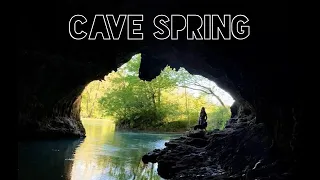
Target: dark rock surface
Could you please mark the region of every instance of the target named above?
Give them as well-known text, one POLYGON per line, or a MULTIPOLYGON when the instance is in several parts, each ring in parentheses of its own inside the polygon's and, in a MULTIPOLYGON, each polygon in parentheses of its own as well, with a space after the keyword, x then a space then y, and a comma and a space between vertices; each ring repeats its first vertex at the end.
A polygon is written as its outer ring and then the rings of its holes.
POLYGON ((232 119, 229 124, 230 128, 227 128, 221 131, 217 131, 205 133, 202 131, 192 131, 179 138, 173 139, 165 144, 165 148, 161 150, 158 149, 145 155, 143 163, 154 162, 158 162, 158 172, 161 177, 168 179, 257 179, 288 179, 292 178, 292 171, 293 165, 290 160, 283 157, 276 156, 271 147, 272 141, 268 138, 266 128, 262 123, 246 122, 236 122, 232 119))
MULTIPOLYGON (((263 122, 267 136, 272 142, 272 151, 279 156, 291 157, 304 167, 307 153, 306 145, 307 109, 308 105, 306 96, 308 88, 306 81, 312 77, 308 68, 309 63, 307 58, 298 61, 288 58, 288 33, 291 27, 288 26, 288 3, 284 1, 268 1, 263 3, 251 0, 235 1, 208 1, 204 0, 190 1, 148 1, 144 0, 130 1, 108 1, 96 0, 90 1, 74 0, 64 1, 60 0, 52 1, 34 1, 18 2, 19 15, 16 19, 16 36, 15 40, 17 84, 18 138, 50 136, 84 136, 85 132, 79 118, 81 93, 87 84, 94 80, 100 80, 107 74, 129 60, 131 56, 137 53, 142 53, 142 60, 139 72, 139 77, 144 80, 150 80, 156 77, 166 65, 176 68, 183 67, 193 74, 200 74, 212 80, 220 87, 227 91, 237 102, 232 108, 232 118, 250 118, 248 122, 252 127, 227 128, 232 134, 243 133, 243 129, 255 129, 263 122), (248 39, 243 40, 217 41, 185 41, 186 31, 179 33, 179 41, 157 40, 152 36, 156 29, 153 23, 153 18, 160 14, 165 14, 169 16, 173 14, 229 14, 233 15, 244 14, 249 18, 251 33, 248 39), (92 41, 85 39, 78 41, 71 38, 68 30, 70 18, 76 14, 83 14, 89 21, 83 26, 83 30, 89 33, 95 14, 144 14, 142 29, 144 36, 144 41, 130 41, 126 40, 127 31, 124 27, 120 41, 106 41, 100 40, 92 41)), ((211 145, 214 141, 207 139, 198 144, 189 139, 186 152, 195 152, 202 151, 207 140, 211 145)), ((240 141, 229 135, 222 139, 218 138, 224 134, 212 135, 221 142, 232 144, 240 141)), ((225 152, 234 152, 230 149, 225 152)), ((190 23, 191 27, 197 25, 190 23)), ((177 148, 182 147, 171 144, 177 148)))

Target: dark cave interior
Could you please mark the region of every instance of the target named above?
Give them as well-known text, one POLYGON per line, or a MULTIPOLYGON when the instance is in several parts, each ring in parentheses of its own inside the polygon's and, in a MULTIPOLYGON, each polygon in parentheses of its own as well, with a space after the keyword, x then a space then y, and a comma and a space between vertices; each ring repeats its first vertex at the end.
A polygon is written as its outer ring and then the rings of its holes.
MULTIPOLYGON (((304 118, 306 105, 303 101, 304 88, 296 85, 299 80, 305 79, 305 73, 295 73, 299 71, 304 71, 304 66, 288 59, 287 54, 288 49, 287 2, 275 2, 269 1, 265 4, 251 1, 233 1, 223 2, 217 1, 209 2, 200 0, 193 3, 173 1, 149 2, 143 0, 135 1, 116 1, 112 2, 98 1, 74 1, 26 2, 16 25, 16 44, 18 67, 18 130, 20 139, 62 137, 80 137, 85 135, 85 130, 80 122, 79 111, 80 100, 79 96, 87 84, 94 80, 102 79, 105 75, 125 63, 130 57, 138 52, 142 54, 142 60, 140 70, 140 78, 144 80, 150 80, 156 77, 166 65, 177 68, 183 67, 191 73, 201 75, 215 82, 220 87, 230 93, 237 103, 232 106, 232 118, 246 118, 254 124, 263 123, 277 156, 287 157, 300 164, 305 153, 303 142, 306 137, 304 132, 305 126, 304 118), (214 14, 244 14, 250 19, 251 35, 245 40, 190 41, 184 40, 175 41, 167 40, 156 40, 151 36, 155 30, 152 18, 159 14, 214 14), (68 32, 68 23, 73 14, 84 14, 90 22, 98 13, 103 14, 144 14, 144 21, 142 30, 145 36, 143 41, 128 41, 124 39, 117 41, 105 41, 101 40, 91 41, 85 40, 77 41, 71 38, 68 32)), ((178 36, 183 37, 184 31, 178 36)), ((91 26, 85 26, 88 30, 91 26)))

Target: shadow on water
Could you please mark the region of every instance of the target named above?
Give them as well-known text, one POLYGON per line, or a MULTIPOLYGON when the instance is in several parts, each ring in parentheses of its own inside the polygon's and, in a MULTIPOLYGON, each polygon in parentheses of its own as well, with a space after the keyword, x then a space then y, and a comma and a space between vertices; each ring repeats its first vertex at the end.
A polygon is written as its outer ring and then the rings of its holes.
POLYGON ((83 140, 80 139, 76 140, 67 140, 45 141, 40 141, 24 142, 18 143, 18 179, 46 179, 50 180, 57 179, 71 179, 69 172, 72 170, 73 162, 72 160, 75 149, 80 145, 83 140))
POLYGON ((86 129, 87 135, 86 139, 74 140, 40 141, 18 143, 18 179, 47 179, 45 180, 58 179, 87 180, 87 179, 120 180, 128 180, 132 179, 141 180, 154 180, 161 179, 157 174, 157 164, 150 164, 144 165, 141 161, 141 157, 146 153, 156 148, 163 148, 165 142, 169 141, 170 138, 178 136, 178 134, 161 134, 122 132, 115 131, 115 126, 111 121, 97 120, 82 120, 86 129))

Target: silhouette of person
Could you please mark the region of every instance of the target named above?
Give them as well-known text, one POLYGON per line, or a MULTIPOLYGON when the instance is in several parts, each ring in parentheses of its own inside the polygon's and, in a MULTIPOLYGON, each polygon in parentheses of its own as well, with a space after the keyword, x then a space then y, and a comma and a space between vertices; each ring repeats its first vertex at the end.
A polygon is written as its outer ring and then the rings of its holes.
POLYGON ((200 125, 204 124, 207 120, 207 114, 204 107, 202 107, 200 113, 198 123, 200 125))

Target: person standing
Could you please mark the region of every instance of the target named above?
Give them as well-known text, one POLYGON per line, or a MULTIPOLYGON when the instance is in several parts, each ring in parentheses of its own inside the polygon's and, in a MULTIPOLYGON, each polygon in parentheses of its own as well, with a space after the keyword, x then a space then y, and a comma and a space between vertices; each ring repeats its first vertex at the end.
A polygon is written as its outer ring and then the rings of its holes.
POLYGON ((200 113, 198 123, 200 125, 204 124, 207 120, 207 114, 204 107, 202 107, 200 113))

